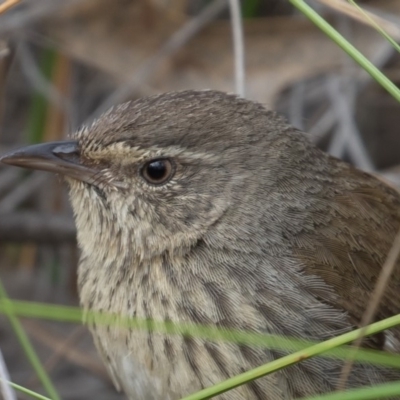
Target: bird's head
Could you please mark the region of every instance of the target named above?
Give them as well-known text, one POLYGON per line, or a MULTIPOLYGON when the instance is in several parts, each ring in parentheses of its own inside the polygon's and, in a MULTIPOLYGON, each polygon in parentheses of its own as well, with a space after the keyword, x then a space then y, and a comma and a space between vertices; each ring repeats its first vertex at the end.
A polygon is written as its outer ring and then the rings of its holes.
POLYGON ((19 166, 62 173, 68 181, 78 230, 78 240, 84 253, 110 251, 114 248, 117 255, 123 248, 130 248, 141 260, 157 256, 166 251, 186 251, 213 226, 233 207, 238 207, 236 199, 243 199, 247 191, 268 173, 268 160, 277 156, 269 144, 285 126, 285 122, 259 104, 215 91, 187 91, 165 94, 120 105, 105 113, 90 126, 79 130, 69 141, 48 143, 29 147, 3 157, 3 162, 19 166))

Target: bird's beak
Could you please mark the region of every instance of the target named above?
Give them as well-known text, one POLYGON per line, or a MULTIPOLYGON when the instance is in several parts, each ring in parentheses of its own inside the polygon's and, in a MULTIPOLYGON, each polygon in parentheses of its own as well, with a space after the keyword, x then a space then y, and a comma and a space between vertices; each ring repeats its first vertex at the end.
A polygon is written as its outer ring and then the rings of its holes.
POLYGON ((59 173, 72 178, 90 183, 94 183, 95 175, 99 172, 86 166, 81 163, 77 141, 71 140, 69 141, 63 141, 51 142, 25 147, 7 154, 0 158, 0 161, 6 164, 31 169, 41 170, 50 172, 59 173))

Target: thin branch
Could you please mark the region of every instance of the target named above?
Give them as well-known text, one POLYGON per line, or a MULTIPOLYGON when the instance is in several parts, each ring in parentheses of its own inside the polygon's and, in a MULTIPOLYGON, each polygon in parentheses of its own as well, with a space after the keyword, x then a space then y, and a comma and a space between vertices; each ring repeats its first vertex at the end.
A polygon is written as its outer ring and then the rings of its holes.
POLYGON ((376 15, 373 13, 364 9, 363 11, 365 15, 352 5, 347 2, 343 0, 315 0, 357 21, 370 26, 375 30, 377 25, 385 29, 385 30, 390 36, 398 38, 400 37, 400 30, 398 26, 394 23, 376 15), (365 18, 367 14, 368 18, 365 18))
POLYGON ((159 66, 161 62, 174 54, 190 41, 196 34, 213 20, 227 7, 227 0, 215 0, 205 8, 201 13, 192 19, 171 36, 167 42, 161 47, 159 51, 145 61, 138 68, 136 73, 131 80, 127 82, 123 85, 104 101, 87 119, 89 121, 100 114, 105 111, 113 105, 126 100, 132 92, 135 92, 141 86, 146 83, 159 66))
POLYGON ((67 113, 70 107, 69 103, 56 87, 45 77, 38 67, 37 63, 34 58, 32 52, 24 41, 21 41, 17 49, 17 53, 21 59, 20 65, 24 73, 33 87, 55 105, 67 113))
MULTIPOLYGON (((340 78, 336 77, 328 78, 328 93, 333 105, 333 109, 337 117, 339 125, 339 130, 330 147, 330 152, 336 156, 342 156, 341 151, 345 146, 356 165, 361 168, 368 171, 372 171, 375 169, 362 140, 360 133, 355 123, 351 106, 353 102, 348 97, 341 94, 340 89, 340 78)), ((351 96, 352 98, 355 92, 356 91, 352 90, 351 96)))
MULTIPOLYGON (((88 331, 82 326, 77 326, 69 337, 61 337, 47 328, 45 328, 35 321, 24 321, 24 327, 33 338, 52 350, 53 354, 45 361, 44 366, 47 372, 53 370, 62 357, 63 358, 76 365, 87 370, 101 378, 109 381, 110 379, 104 366, 98 362, 98 360, 94 358, 88 353, 76 347, 76 341, 82 337, 88 331)), ((32 378, 30 383, 32 385, 32 378)))
POLYGON ((229 0, 231 19, 232 32, 234 52, 235 68, 235 81, 236 91, 241 97, 245 97, 245 61, 244 38, 242 20, 241 13, 240 4, 239 0, 229 0))
POLYGON ((0 213, 6 213, 11 211, 15 209, 23 202, 27 199, 34 193, 41 188, 42 184, 48 181, 48 175, 44 174, 41 172, 33 172, 29 178, 19 185, 12 191, 5 196, 3 198, 0 202, 0 213))
POLYGON ((5 15, 1 14, 0 30, 1 34, 13 32, 31 27, 36 22, 51 14, 59 12, 63 7, 66 8, 70 6, 74 3, 82 3, 82 0, 36 0, 32 1, 27 1, 23 2, 23 7, 19 7, 18 12, 11 12, 5 15))
POLYGON ((317 143, 326 137, 326 136, 336 123, 335 114, 330 107, 326 112, 324 112, 311 128, 308 131, 314 143, 317 143))
POLYGON ((339 46, 357 63, 368 73, 374 78, 377 83, 381 85, 384 89, 396 99, 400 102, 400 89, 391 81, 378 69, 360 52, 337 31, 312 8, 303 0, 288 0, 292 4, 308 18, 330 38, 334 42, 339 46))
POLYGON ((368 305, 362 317, 360 325, 361 329, 357 339, 354 344, 353 355, 347 363, 343 367, 339 381, 338 390, 343 390, 350 375, 356 353, 360 346, 365 335, 368 325, 372 322, 389 281, 396 266, 396 263, 400 254, 400 229, 395 238, 381 271, 376 285, 372 294, 368 305))
POLYGON ((6 0, 4 3, 0 4, 0 14, 2 14, 9 10, 9 9, 13 7, 22 1, 20 0, 6 0))

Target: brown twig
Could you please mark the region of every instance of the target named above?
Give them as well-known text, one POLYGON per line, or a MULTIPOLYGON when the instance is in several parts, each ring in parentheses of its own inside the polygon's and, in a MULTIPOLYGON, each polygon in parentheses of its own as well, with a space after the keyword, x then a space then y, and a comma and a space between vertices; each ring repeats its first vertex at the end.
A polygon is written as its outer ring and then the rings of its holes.
MULTIPOLYGON (((367 18, 356 8, 352 5, 343 0, 317 0, 318 2, 323 4, 355 20, 362 23, 370 26, 375 29, 373 23, 367 18)), ((371 12, 364 10, 365 14, 378 25, 382 27, 390 36, 398 38, 400 35, 400 31, 397 25, 385 19, 378 16, 371 12)))
POLYGON ((79 337, 75 331, 75 334, 67 338, 61 338, 57 335, 48 329, 44 329, 40 324, 32 321, 24 321, 24 326, 31 336, 41 343, 53 350, 57 358, 49 358, 51 364, 61 356, 72 363, 92 372, 92 373, 97 375, 104 379, 110 379, 105 369, 102 364, 96 361, 87 353, 79 349, 79 350, 71 346, 71 343, 75 342, 77 337, 79 337))
POLYGON ((122 101, 125 101, 128 96, 144 84, 146 84, 148 80, 157 69, 163 61, 167 59, 173 55, 185 45, 222 12, 227 7, 227 0, 214 0, 202 10, 200 14, 190 20, 174 33, 157 52, 146 60, 138 67, 136 72, 132 79, 108 97, 87 119, 89 121, 103 112, 113 105, 122 101))
POLYGON ((368 325, 371 323, 375 315, 380 302, 384 294, 385 289, 396 265, 397 260, 400 254, 400 229, 395 238, 392 246, 384 263, 376 285, 371 297, 368 305, 362 317, 360 325, 362 328, 358 338, 354 344, 352 357, 350 357, 346 364, 343 366, 337 389, 342 390, 344 389, 352 368, 354 361, 355 354, 360 347, 368 325))
POLYGON ((22 1, 20 0, 6 0, 4 3, 0 4, 0 14, 2 14, 9 10, 9 9, 13 7, 22 1))
MULTIPOLYGON (((46 360, 43 365, 48 373, 51 369, 54 369, 61 358, 65 357, 65 353, 69 351, 72 347, 72 346, 76 344, 85 332, 84 328, 81 326, 77 326, 64 340, 60 340, 58 347, 54 348, 53 352, 46 360)), ((25 386, 33 386, 38 384, 38 379, 34 374, 29 380, 25 386)), ((36 331, 37 329, 36 325, 35 327, 36 331)))
POLYGON ((7 213, 12 211, 15 209, 23 202, 31 196, 42 187, 43 184, 48 181, 48 176, 40 172, 33 172, 29 177, 29 178, 24 180, 23 184, 17 186, 3 198, 0 202, 0 213, 7 213))

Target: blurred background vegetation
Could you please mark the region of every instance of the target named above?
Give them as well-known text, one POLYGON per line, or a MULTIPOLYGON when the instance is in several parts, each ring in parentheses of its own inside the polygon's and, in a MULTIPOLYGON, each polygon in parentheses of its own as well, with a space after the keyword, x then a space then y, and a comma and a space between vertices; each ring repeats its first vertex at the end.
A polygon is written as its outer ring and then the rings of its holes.
MULTIPOLYGON (((0 16, 0 154, 20 145, 66 138, 68 133, 91 121, 110 106, 126 100, 172 90, 213 88, 230 92, 235 91, 232 22, 227 0, 21 0, 0 16)), ((243 0, 241 4, 243 21, 245 58, 245 95, 285 114, 294 126, 310 133, 311 139, 327 151, 379 176, 394 185, 400 185, 400 105, 380 87, 342 51, 285 0, 243 0)), ((65 187, 61 178, 42 172, 30 172, 0 166, 0 276, 10 298, 77 306, 76 271, 78 256, 75 239, 75 229, 65 187)), ((116 393, 84 327, 24 319, 22 324, 63 399, 116 399, 124 397, 116 393)), ((390 78, 395 83, 400 83, 400 57, 389 43, 383 38, 344 0, 317 0, 308 2, 390 78)), ((0 348, 12 380, 40 392, 41 387, 6 319, 0 315, 0 348)), ((379 17, 380 25, 396 40, 400 39, 400 2, 396 0, 370 0, 357 3, 379 17)))

